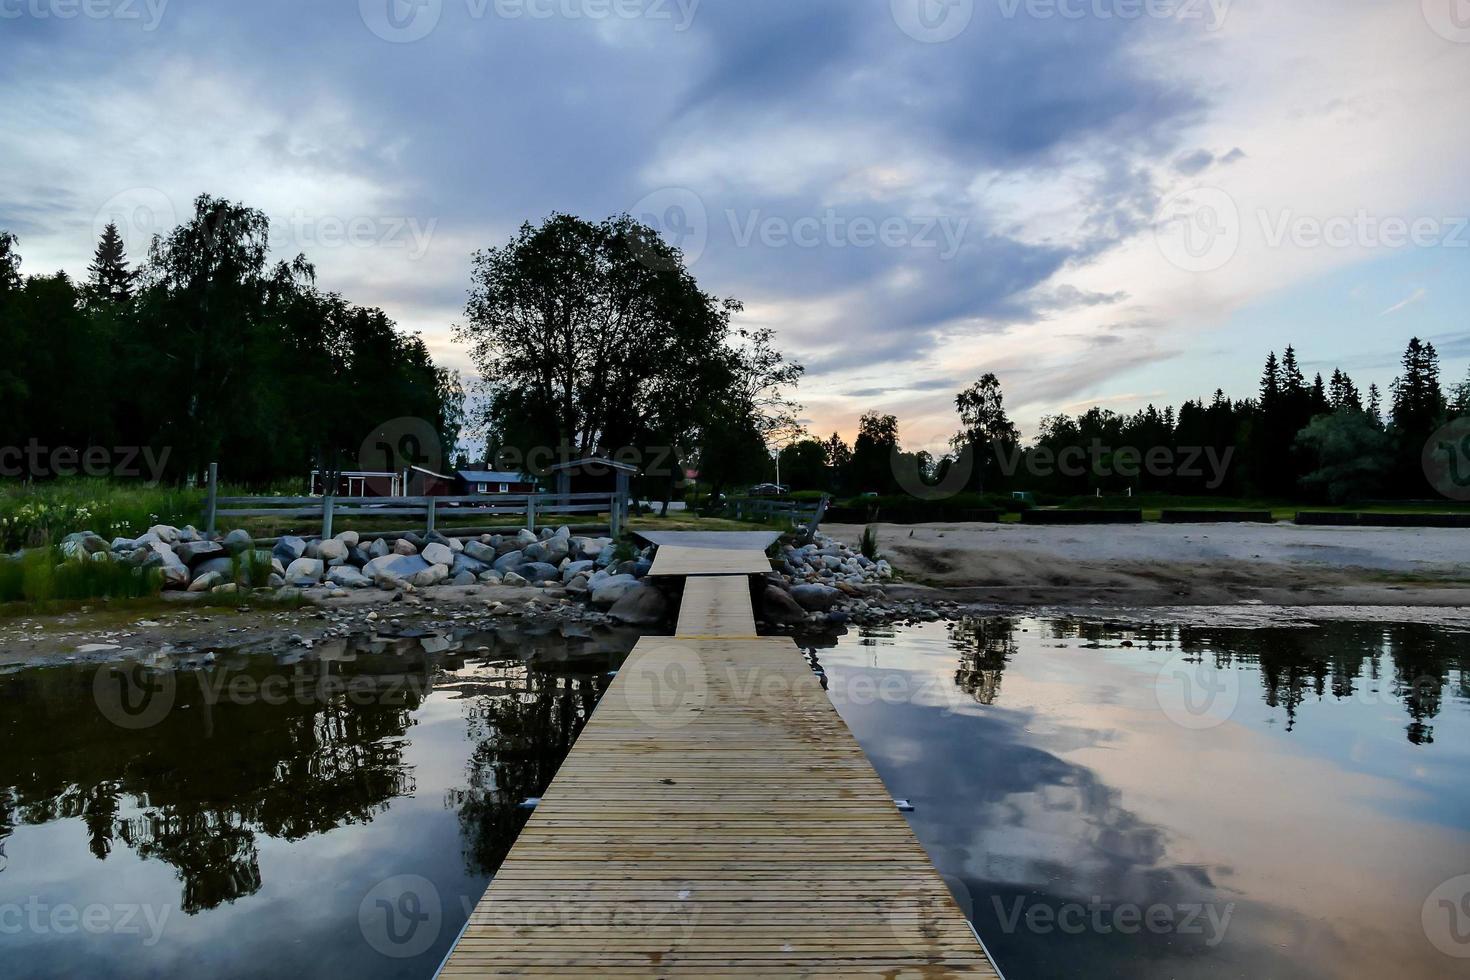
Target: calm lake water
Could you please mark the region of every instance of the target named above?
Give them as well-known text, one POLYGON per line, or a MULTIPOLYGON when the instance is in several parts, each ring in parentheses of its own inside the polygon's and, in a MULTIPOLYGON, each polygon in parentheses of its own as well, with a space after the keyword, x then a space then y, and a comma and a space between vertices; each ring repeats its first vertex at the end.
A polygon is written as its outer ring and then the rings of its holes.
MULTIPOLYGON (((1115 628, 1058 620, 1001 619, 857 633, 815 645, 835 701, 895 796, 913 801, 912 824, 1008 977, 1251 978, 1464 977, 1470 952, 1470 877, 1470 810, 1470 635, 1422 627, 1348 624, 1292 629, 1115 628)), ((430 977, 527 818, 520 801, 541 795, 635 638, 506 632, 461 637, 340 642, 288 660, 240 653, 176 670, 40 666, 0 673, 0 975, 430 977)))

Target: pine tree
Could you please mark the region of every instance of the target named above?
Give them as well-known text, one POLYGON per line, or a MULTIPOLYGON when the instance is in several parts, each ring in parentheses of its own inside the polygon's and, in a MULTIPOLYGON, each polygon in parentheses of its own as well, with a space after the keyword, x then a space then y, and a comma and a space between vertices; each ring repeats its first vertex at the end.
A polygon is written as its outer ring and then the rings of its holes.
POLYGON ((132 298, 132 286, 137 273, 129 269, 125 246, 115 223, 109 222, 105 228, 95 251, 93 263, 89 267, 89 284, 93 295, 114 303, 125 303, 132 298))
POLYGON ((1404 373, 1394 382, 1392 416, 1394 426, 1407 437, 1426 435, 1434 430, 1446 408, 1446 401, 1440 386, 1437 353, 1432 344, 1422 342, 1416 337, 1411 339, 1402 360, 1404 373))
POLYGON ((1317 372, 1310 394, 1310 415, 1314 417, 1330 413, 1332 406, 1327 395, 1324 379, 1321 374, 1317 372))
POLYGON ((1375 383, 1370 385, 1369 392, 1369 401, 1367 411, 1373 424, 1378 427, 1383 427, 1383 414, 1382 409, 1383 401, 1381 391, 1375 383))
POLYGON ((1260 387, 1260 404, 1263 412, 1270 414, 1279 405, 1283 389, 1281 367, 1273 350, 1269 355, 1266 364, 1260 387))
POLYGON ((1299 367, 1296 353, 1293 346, 1287 345, 1281 363, 1281 384, 1283 391, 1289 398, 1302 395, 1306 389, 1306 384, 1304 376, 1299 367))

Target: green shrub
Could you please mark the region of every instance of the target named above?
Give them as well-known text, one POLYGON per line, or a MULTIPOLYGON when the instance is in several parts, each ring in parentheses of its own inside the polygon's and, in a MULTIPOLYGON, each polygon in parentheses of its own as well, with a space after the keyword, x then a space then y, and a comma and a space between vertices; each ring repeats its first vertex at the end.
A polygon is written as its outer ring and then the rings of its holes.
POLYGON ((869 526, 864 529, 860 542, 860 550, 862 555, 872 561, 877 561, 879 557, 878 535, 875 527, 869 526))
POLYGON ((130 599, 156 595, 161 591, 162 579, 160 570, 132 567, 107 555, 65 560, 57 548, 45 547, 27 551, 16 557, 0 559, 0 602, 42 603, 55 600, 130 599))

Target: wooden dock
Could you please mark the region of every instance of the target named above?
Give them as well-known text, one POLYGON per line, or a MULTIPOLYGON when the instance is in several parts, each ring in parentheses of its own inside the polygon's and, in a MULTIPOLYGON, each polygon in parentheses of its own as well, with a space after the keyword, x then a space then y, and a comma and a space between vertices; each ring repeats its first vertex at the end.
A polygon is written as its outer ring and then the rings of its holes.
POLYGON ((678 636, 642 639, 616 678, 502 866, 440 972, 445 977, 527 975, 672 977, 771 976, 998 977, 943 881, 799 651, 789 639, 756 637, 746 573, 689 577, 680 613, 678 636))

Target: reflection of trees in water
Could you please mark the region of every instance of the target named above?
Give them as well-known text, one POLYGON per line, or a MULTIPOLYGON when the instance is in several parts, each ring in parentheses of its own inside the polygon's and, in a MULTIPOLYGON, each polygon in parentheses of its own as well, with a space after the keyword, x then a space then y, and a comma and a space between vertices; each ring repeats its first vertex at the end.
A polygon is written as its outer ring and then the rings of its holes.
MULTIPOLYGON (((183 885, 182 909, 192 914, 256 893, 262 886, 256 835, 294 841, 374 819, 393 799, 414 792, 414 773, 404 760, 405 738, 427 693, 459 682, 440 665, 463 666, 461 649, 486 646, 507 660, 542 652, 562 660, 573 646, 560 635, 525 637, 508 632, 426 644, 366 637, 324 645, 306 662, 284 666, 268 656, 225 657, 230 666, 178 674, 173 708, 153 727, 132 731, 117 728, 99 711, 92 688, 97 667, 37 668, 0 679, 0 705, 7 725, 0 760, 0 854, 15 825, 79 818, 86 827, 90 854, 103 861, 120 845, 173 866, 183 885), (243 677, 257 685, 286 678, 285 699, 231 698, 227 682, 243 677)), ((570 718, 589 712, 597 694, 586 679, 570 681, 550 672, 531 671, 530 697, 487 709, 486 738, 471 769, 510 784, 545 786, 577 728, 570 718), (506 732, 515 748, 502 753, 496 740, 506 732), (543 749, 534 745, 537 736, 553 740, 543 749)))
POLYGON ((529 816, 520 806, 522 801, 543 795, 596 705, 606 685, 606 674, 573 675, 555 674, 520 664, 514 666, 514 676, 499 679, 496 691, 473 696, 469 722, 471 738, 477 742, 467 766, 468 790, 454 795, 449 802, 458 809, 467 870, 474 875, 494 875, 529 816))
MULTIPOLYGON (((1057 619, 1044 622, 1045 635, 1058 640, 1081 640, 1086 647, 1106 648, 1125 643, 1147 651, 1175 647, 1195 663, 1209 663, 1219 670, 1258 669, 1265 703, 1286 713, 1286 731, 1295 730, 1300 707, 1308 701, 1392 698, 1401 702, 1411 718, 1405 732, 1411 744, 1433 744, 1433 720, 1441 713, 1446 690, 1463 700, 1470 700, 1470 643, 1465 636, 1423 625, 1330 623, 1304 628, 1229 629, 1151 624, 1124 627, 1116 623, 1057 619)), ((994 704, 1005 667, 1014 651, 1014 622, 998 619, 967 620, 956 625, 951 638, 961 654, 956 684, 983 704, 994 704)))
POLYGON ((999 693, 1004 670, 1017 648, 1015 637, 1016 625, 1013 620, 999 617, 982 619, 965 619, 955 624, 950 634, 951 642, 961 655, 956 675, 956 684, 981 705, 993 705, 999 693))

